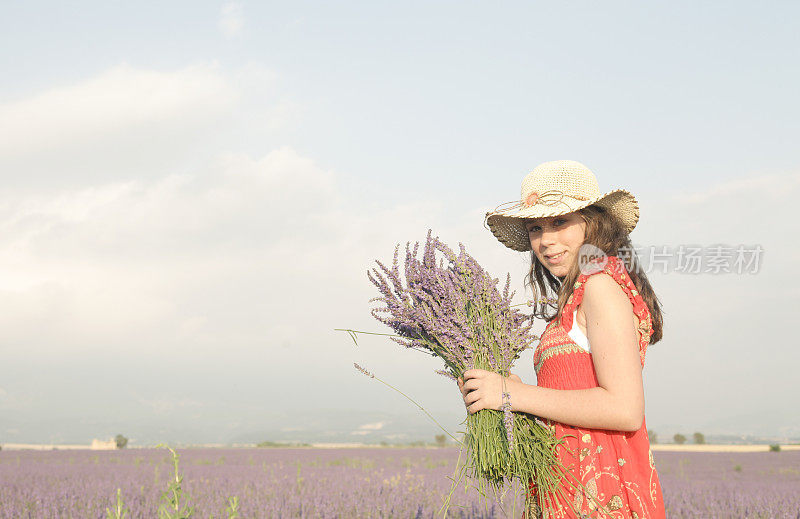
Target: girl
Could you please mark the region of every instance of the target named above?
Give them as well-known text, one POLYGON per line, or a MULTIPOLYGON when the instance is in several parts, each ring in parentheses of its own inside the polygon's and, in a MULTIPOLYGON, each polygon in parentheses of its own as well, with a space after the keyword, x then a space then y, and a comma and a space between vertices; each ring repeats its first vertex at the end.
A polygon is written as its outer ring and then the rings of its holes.
MULTIPOLYGON (((622 189, 601 195, 593 173, 576 161, 552 161, 537 166, 522 182, 522 200, 487 214, 486 223, 501 243, 516 251, 531 251, 531 265, 527 280, 534 292, 534 315, 549 320, 533 357, 538 385, 524 384, 515 374, 505 379, 499 374, 479 369, 467 370, 458 382, 469 414, 484 409, 501 409, 504 390, 514 411, 534 414, 547 422, 564 443, 558 447, 558 457, 570 473, 569 479, 581 481, 582 489, 565 484, 559 495, 539 511, 535 505, 522 517, 571 518, 575 517, 664 518, 666 513, 645 425, 642 371, 647 346, 661 339, 662 323, 660 304, 643 272, 637 267, 629 236, 638 221, 638 205, 634 196, 622 189)), ((537 492, 532 484, 531 496, 537 492)))

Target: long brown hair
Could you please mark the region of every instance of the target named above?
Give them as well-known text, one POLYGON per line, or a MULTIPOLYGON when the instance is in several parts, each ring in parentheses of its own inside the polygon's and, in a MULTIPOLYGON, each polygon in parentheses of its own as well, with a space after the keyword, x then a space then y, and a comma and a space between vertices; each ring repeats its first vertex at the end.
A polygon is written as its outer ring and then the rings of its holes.
MULTIPOLYGON (((663 320, 660 302, 644 272, 633 248, 629 236, 620 222, 601 207, 594 205, 575 211, 586 223, 584 244, 590 244, 602 250, 606 255, 618 257, 623 263, 633 283, 649 309, 652 321, 653 333, 650 339, 650 344, 654 344, 662 338, 663 320)), ((577 257, 563 278, 556 277, 539 261, 535 253, 531 250, 531 266, 525 282, 532 288, 534 298, 533 307, 533 316, 549 320, 561 315, 567 300, 572 293, 574 285, 581 273, 577 257), (548 297, 557 297, 556 302, 547 301, 548 297)))

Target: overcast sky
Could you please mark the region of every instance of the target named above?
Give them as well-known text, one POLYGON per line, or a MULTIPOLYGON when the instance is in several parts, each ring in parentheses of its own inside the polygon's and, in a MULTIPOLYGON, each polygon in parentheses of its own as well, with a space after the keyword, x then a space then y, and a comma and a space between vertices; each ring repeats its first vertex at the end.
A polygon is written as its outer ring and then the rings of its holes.
MULTIPOLYGON (((429 228, 454 247, 460 242, 498 278, 510 272, 522 302, 527 256, 503 248, 482 225, 484 212, 519 195, 520 180, 539 162, 576 159, 595 171, 603 192, 623 186, 639 198, 642 216, 632 240, 641 247, 762 247, 757 273, 650 273, 664 306, 665 338, 648 351, 645 379, 647 425, 663 434, 682 431, 800 436, 800 350, 793 330, 800 305, 796 207, 800 191, 800 34, 795 28, 800 9, 794 2, 674 2, 663 4, 632 2, 134 2, 7 2, 0 17, 0 304, 0 442, 81 442, 122 432, 137 440, 226 442, 259 431, 303 439, 337 427, 352 439, 411 438, 397 423, 421 415, 412 404, 352 369, 354 360, 410 394, 455 431, 465 412, 456 385, 432 373, 442 365, 383 338, 365 337, 357 348, 337 327, 387 332, 368 312, 375 291, 365 275, 375 258, 389 260, 396 242, 423 240, 429 228)), ((514 370, 528 383, 536 381, 529 352, 514 370)))

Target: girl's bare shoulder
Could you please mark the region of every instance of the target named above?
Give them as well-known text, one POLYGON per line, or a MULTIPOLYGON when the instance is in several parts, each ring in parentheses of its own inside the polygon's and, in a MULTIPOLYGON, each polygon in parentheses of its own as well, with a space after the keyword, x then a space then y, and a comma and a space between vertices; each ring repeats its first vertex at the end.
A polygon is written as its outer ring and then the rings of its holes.
POLYGON ((599 272, 588 277, 584 283, 583 308, 585 312, 603 308, 624 310, 628 310, 632 309, 632 304, 624 290, 614 278, 609 274, 605 272, 599 272))

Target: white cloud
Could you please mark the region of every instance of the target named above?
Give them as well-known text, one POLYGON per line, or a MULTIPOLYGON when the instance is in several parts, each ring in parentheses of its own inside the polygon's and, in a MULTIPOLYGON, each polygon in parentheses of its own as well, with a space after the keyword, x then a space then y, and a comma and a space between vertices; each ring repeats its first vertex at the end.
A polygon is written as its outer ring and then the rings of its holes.
MULTIPOLYGON (((0 319, 13 327, 5 331, 5 339, 22 340, 37 319, 51 324, 31 338, 43 346, 63 332, 60 342, 74 340, 91 349, 91 344, 106 342, 114 333, 138 333, 160 323, 170 327, 172 336, 184 337, 212 330, 214 319, 206 314, 183 313, 179 293, 193 292, 216 277, 224 278, 235 272, 247 276, 247 262, 294 249, 298 230, 306 234, 323 219, 320 215, 331 209, 335 198, 329 174, 285 147, 254 161, 244 157, 227 157, 203 179, 199 176, 172 176, 152 182, 128 182, 19 198, 11 193, 0 199, 0 262, 15 274, 3 278, 0 288, 18 309, 0 319), (290 220, 297 228, 285 225, 285 220, 294 210, 299 214, 290 220)), ((284 341, 297 334, 286 322, 278 327, 284 341)), ((285 267, 296 272, 304 263, 289 260, 285 267)), ((266 268, 266 280, 278 273, 278 281, 286 275, 266 268)), ((218 280, 220 290, 226 281, 218 280)))
POLYGON ((201 186, 207 177, 215 183, 225 160, 237 162, 230 150, 248 148, 247 142, 275 152, 269 160, 281 161, 278 151, 285 134, 302 122, 304 108, 293 99, 278 94, 279 76, 258 62, 248 62, 233 70, 222 70, 214 64, 202 64, 164 71, 117 66, 71 85, 55 87, 0 106, 0 172, 8 199, 25 199, 40 206, 44 196, 51 205, 54 194, 62 195, 78 214, 86 209, 75 193, 102 204, 101 196, 114 196, 113 190, 150 190, 160 181, 162 190, 170 191, 169 182, 189 182, 201 186))
POLYGON ((183 126, 190 126, 210 114, 221 114, 237 101, 238 91, 220 72, 215 64, 192 65, 179 70, 163 72, 136 68, 122 63, 94 77, 71 85, 57 87, 18 101, 0 105, 0 158, 58 149, 65 149, 129 131, 133 128, 146 128, 172 121, 183 126))
POLYGON ((0 194, 0 267, 9 274, 0 279, 0 326, 4 342, 26 348, 25 355, 70 355, 129 349, 144 357, 161 353, 167 344, 170 354, 217 355, 225 348, 276 358, 300 356, 299 343, 324 345, 326 331, 342 323, 345 316, 363 313, 351 304, 361 305, 371 292, 364 271, 375 257, 389 255, 397 238, 420 237, 441 207, 423 200, 399 206, 376 208, 350 201, 337 185, 336 176, 288 147, 280 147, 258 158, 228 153, 201 171, 149 180, 138 180, 21 196, 15 193, 0 194), (292 303, 292 299, 338 300, 332 312, 320 313, 309 327, 307 305, 292 303))
POLYGON ((222 6, 220 12, 219 26, 220 30, 225 37, 232 38, 241 35, 244 25, 244 17, 243 8, 240 2, 232 1, 227 1, 222 6))

